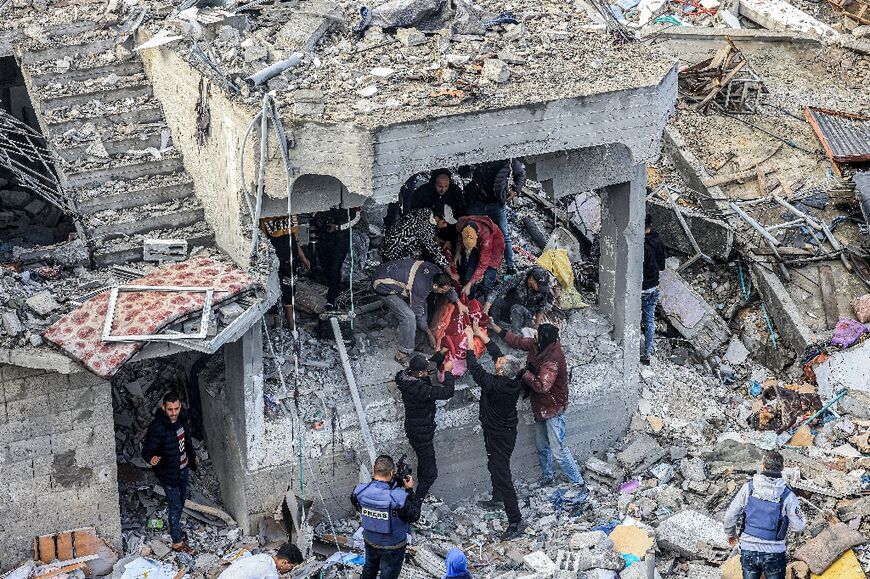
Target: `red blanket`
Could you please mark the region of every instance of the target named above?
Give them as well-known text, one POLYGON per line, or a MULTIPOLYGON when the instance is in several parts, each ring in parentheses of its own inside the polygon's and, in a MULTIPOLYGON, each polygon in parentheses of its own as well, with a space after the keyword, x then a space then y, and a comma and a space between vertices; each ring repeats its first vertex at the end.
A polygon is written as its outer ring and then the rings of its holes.
MULTIPOLYGON (((466 315, 461 314, 454 304, 448 302, 438 310, 433 318, 431 328, 436 339, 438 349, 447 348, 447 354, 445 360, 452 360, 454 364, 452 372, 455 376, 463 376, 467 370, 466 363, 467 338, 464 332, 466 326, 470 324, 472 320, 477 320, 481 328, 485 331, 490 318, 483 313, 481 303, 475 299, 466 302, 470 312, 466 315)), ((475 337, 474 344, 475 355, 480 357, 486 349, 481 339, 475 337)))

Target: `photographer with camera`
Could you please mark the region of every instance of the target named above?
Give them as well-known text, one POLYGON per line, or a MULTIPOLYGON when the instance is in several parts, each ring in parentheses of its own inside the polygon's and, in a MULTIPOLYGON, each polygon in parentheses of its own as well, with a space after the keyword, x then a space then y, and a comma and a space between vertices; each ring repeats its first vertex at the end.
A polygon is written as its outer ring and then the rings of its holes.
POLYGON ((351 502, 361 515, 365 548, 365 562, 360 579, 375 579, 380 572, 381 579, 396 579, 400 574, 407 544, 407 536, 411 529, 410 525, 420 519, 420 503, 414 497, 414 480, 410 474, 405 475, 400 482, 396 481, 396 465, 389 455, 381 455, 376 460, 373 467, 373 478, 371 482, 357 485, 351 496, 351 502))

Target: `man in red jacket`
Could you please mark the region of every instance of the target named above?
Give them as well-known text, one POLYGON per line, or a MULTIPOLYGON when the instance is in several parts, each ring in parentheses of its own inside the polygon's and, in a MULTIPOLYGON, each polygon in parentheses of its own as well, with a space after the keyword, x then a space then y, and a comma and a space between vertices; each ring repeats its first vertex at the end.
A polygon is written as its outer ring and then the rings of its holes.
POLYGON ((535 421, 536 447, 545 484, 552 484, 554 478, 553 463, 554 458, 570 482, 579 485, 585 484, 570 449, 565 442, 565 424, 564 413, 568 404, 568 376, 565 356, 559 340, 558 327, 545 322, 539 325, 537 338, 525 338, 507 331, 493 323, 492 327, 509 346, 528 352, 526 370, 522 375, 522 382, 531 389, 531 405, 535 421))

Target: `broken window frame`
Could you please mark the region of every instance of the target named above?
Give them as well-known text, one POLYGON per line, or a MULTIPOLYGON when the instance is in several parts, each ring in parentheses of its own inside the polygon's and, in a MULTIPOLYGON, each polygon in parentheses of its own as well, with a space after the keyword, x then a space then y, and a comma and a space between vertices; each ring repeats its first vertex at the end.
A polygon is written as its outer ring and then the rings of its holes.
POLYGON ((102 342, 137 342, 144 341, 148 342, 178 340, 206 339, 211 317, 211 309, 214 292, 214 287, 161 286, 120 285, 111 287, 109 298, 108 307, 105 319, 102 336, 102 342), (115 336, 111 335, 118 296, 122 292, 136 291, 179 292, 205 293, 205 300, 203 305, 199 331, 194 334, 175 333, 167 334, 144 334, 115 336))

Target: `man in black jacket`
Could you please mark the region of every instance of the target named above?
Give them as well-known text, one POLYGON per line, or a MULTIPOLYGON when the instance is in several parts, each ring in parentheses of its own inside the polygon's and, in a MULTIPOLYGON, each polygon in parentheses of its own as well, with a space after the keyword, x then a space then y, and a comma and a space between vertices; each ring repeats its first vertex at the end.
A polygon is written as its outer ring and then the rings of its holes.
POLYGON ((152 468, 164 490, 168 505, 168 520, 173 550, 193 553, 187 542, 187 538, 181 527, 181 516, 187 493, 189 470, 196 470, 198 458, 194 451, 186 413, 182 410, 179 396, 172 391, 163 396, 163 406, 155 413, 155 417, 149 426, 143 441, 142 457, 152 468))
POLYGON ((429 363, 425 357, 418 354, 411 359, 407 370, 400 371, 396 376, 397 387, 401 393, 405 411, 404 425, 408 440, 417 455, 418 485, 414 495, 420 503, 424 500, 438 475, 434 445, 436 400, 449 400, 455 393, 455 381, 452 373, 453 363, 449 360, 444 362, 444 354, 440 351, 433 358, 439 366, 443 361, 444 383, 442 384, 433 383, 429 375, 429 363))
POLYGON ((466 363, 469 372, 481 389, 479 417, 482 426, 492 487, 492 500, 480 502, 481 507, 489 509, 504 508, 508 518, 508 527, 500 539, 508 540, 519 536, 524 530, 516 492, 512 479, 510 460, 516 441, 518 420, 516 406, 522 389, 521 372, 525 369, 523 360, 504 356, 497 344, 489 339, 474 321, 474 327, 467 326, 465 330, 467 341, 466 363), (487 351, 495 362, 495 374, 488 373, 478 362, 473 348, 474 336, 478 336, 486 345, 487 351))
POLYGON ((656 306, 659 298, 659 272, 665 269, 666 252, 662 241, 658 233, 652 230, 652 223, 651 216, 647 213, 645 223, 644 257, 642 293, 642 325, 645 340, 644 351, 640 362, 645 365, 649 365, 653 350, 654 328, 654 318, 656 306))
POLYGON ((521 159, 513 159, 484 163, 477 166, 465 191, 469 200, 468 215, 486 215, 500 228, 505 238, 505 248, 504 261, 506 274, 511 275, 516 273, 512 243, 506 211, 506 207, 517 195, 521 193, 526 181, 526 167, 521 159))

